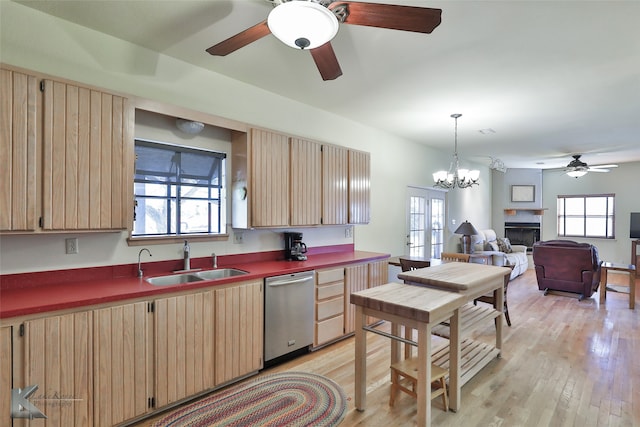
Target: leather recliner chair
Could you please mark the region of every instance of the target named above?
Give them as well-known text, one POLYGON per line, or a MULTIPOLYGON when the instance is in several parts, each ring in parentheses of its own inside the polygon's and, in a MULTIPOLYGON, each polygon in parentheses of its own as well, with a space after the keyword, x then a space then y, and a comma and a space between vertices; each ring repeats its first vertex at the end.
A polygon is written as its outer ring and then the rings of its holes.
POLYGON ((566 240, 537 241, 533 247, 533 260, 539 289, 544 290, 546 295, 549 290, 563 291, 580 294, 579 300, 590 297, 598 288, 600 280, 601 264, 596 247, 588 243, 582 243, 566 240))

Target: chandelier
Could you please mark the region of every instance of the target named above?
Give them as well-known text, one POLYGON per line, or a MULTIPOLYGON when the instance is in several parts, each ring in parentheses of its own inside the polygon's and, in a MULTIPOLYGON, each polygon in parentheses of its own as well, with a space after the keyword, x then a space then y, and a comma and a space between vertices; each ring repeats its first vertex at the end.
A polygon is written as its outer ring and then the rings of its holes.
POLYGON ((449 189, 456 188, 467 188, 478 184, 480 171, 476 170, 460 169, 457 148, 457 119, 463 115, 461 114, 452 114, 451 116, 455 121, 455 140, 453 160, 448 171, 443 170, 433 173, 433 178, 435 182, 434 187, 449 189))

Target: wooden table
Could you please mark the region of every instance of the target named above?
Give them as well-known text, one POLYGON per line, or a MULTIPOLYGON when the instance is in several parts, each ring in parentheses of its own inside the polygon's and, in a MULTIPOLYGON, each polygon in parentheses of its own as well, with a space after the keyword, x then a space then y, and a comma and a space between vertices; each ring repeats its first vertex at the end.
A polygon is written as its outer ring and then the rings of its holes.
POLYGON ((629 287, 628 291, 629 295, 629 308, 634 310, 635 304, 635 286, 636 266, 632 264, 627 264, 607 262, 603 262, 601 266, 600 295, 600 304, 604 304, 606 297, 606 291, 609 290, 619 292, 618 290, 611 287, 612 286, 607 287, 607 278, 609 270, 625 272, 628 273, 629 279, 629 287))
POLYGON ((392 322, 391 334, 383 334, 392 338, 391 357, 391 365, 400 360, 400 335, 400 325, 417 330, 418 363, 417 382, 417 423, 419 427, 430 426, 431 414, 430 383, 427 379, 431 377, 431 327, 447 319, 450 323, 452 338, 450 345, 451 358, 449 367, 450 386, 457 383, 460 357, 459 340, 459 308, 466 300, 465 296, 457 293, 398 283, 389 283, 384 285, 350 294, 350 302, 356 306, 355 355, 355 405, 357 410, 364 411, 366 407, 366 330, 375 331, 365 326, 367 316, 372 316, 392 322))
POLYGON ((404 280, 406 284, 417 285, 456 293, 464 298, 465 305, 459 310, 460 322, 456 331, 452 324, 450 328, 439 326, 434 326, 433 331, 442 336, 443 332, 449 334, 450 346, 449 353, 443 356, 449 358, 449 363, 460 358, 460 352, 464 348, 475 348, 473 358, 469 358, 459 369, 450 373, 450 384, 449 388, 450 406, 455 412, 460 406, 460 388, 493 359, 500 356, 502 347, 504 292, 504 275, 510 275, 512 269, 504 267, 471 263, 451 262, 399 274, 397 278, 404 280), (481 345, 471 339, 462 340, 461 333, 469 333, 476 328, 485 327, 488 320, 495 321, 496 338, 495 346, 481 345), (494 297, 494 307, 482 307, 473 305, 472 300, 493 291, 494 297))

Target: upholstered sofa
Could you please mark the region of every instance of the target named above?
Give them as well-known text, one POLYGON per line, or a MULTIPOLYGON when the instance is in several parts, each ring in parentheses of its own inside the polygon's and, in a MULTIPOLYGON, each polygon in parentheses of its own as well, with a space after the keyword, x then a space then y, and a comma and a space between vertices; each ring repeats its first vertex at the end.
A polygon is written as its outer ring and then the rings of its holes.
POLYGON ((474 249, 474 253, 478 253, 492 255, 493 265, 503 266, 506 265, 514 265, 510 278, 511 280, 524 273, 528 267, 527 248, 523 245, 511 245, 507 239, 498 238, 494 229, 486 229, 484 230, 478 230, 479 234, 472 236, 472 244, 474 249))
POLYGON ((580 299, 590 297, 597 290, 600 280, 601 264, 596 247, 588 243, 579 243, 568 240, 551 240, 536 242, 533 247, 533 258, 536 274, 539 289, 544 291, 555 290, 580 294, 580 299))

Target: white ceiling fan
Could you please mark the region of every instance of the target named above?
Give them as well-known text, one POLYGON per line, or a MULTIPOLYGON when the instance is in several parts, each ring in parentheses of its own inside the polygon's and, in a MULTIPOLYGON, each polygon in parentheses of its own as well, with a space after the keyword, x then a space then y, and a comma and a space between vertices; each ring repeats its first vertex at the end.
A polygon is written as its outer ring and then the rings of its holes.
POLYGON ((599 165, 590 166, 586 163, 580 160, 581 155, 572 155, 573 159, 564 169, 567 175, 576 178, 583 176, 589 172, 610 172, 610 168, 616 168, 619 166, 617 164, 613 164, 599 165))

